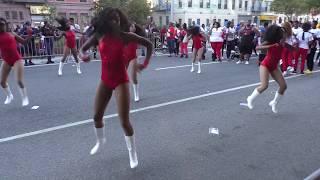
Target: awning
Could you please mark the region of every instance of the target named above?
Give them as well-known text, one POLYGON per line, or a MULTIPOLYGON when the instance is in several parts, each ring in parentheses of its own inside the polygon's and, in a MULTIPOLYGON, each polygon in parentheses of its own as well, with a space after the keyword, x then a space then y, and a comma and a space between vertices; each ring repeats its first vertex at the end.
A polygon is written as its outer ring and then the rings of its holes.
POLYGON ((262 15, 258 17, 261 19, 259 20, 276 20, 277 18, 277 16, 269 15, 262 15))

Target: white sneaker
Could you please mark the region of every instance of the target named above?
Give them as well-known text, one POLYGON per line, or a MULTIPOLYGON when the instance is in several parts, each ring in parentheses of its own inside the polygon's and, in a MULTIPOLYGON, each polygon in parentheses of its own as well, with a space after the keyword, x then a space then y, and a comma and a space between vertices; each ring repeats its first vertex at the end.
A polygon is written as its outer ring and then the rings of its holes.
POLYGON ((253 109, 254 105, 253 107, 253 102, 251 101, 253 101, 251 97, 249 95, 247 98, 247 104, 249 109, 253 109))
POLYGON ((13 95, 11 94, 8 96, 7 96, 5 101, 4 104, 7 105, 11 103, 13 99, 13 95))
POLYGON ((249 61, 246 61, 245 64, 248 65, 249 63, 249 61))
POLYGON ((190 71, 190 72, 194 72, 194 68, 193 65, 190 71))
POLYGON ((28 96, 26 96, 22 98, 22 104, 23 108, 24 106, 28 106, 29 105, 29 101, 28 96))
POLYGON ((273 113, 278 113, 278 110, 276 106, 277 105, 276 101, 273 100, 269 102, 269 105, 272 109, 273 113))
POLYGON ((243 61, 239 60, 235 63, 237 64, 241 64, 242 62, 243 61))

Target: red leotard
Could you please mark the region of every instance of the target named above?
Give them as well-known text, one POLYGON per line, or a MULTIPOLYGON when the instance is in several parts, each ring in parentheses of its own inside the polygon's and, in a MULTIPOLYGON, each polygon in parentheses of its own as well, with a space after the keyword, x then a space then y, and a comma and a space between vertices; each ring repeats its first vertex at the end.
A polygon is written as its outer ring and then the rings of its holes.
POLYGON ((76 40, 75 33, 73 31, 69 30, 67 31, 65 31, 65 37, 66 39, 65 44, 67 47, 72 49, 76 47, 76 40))
POLYGON ((11 66, 13 66, 17 61, 21 59, 21 57, 18 51, 17 50, 17 44, 15 39, 13 35, 9 33, 5 32, 1 33, 0 34, 0 53, 5 62, 11 66))
POLYGON ((134 42, 130 42, 130 44, 129 42, 125 48, 125 52, 124 50, 125 54, 124 52, 127 62, 127 64, 129 64, 131 60, 136 59, 137 57, 136 51, 138 47, 138 44, 134 42))
POLYGON ((126 65, 126 58, 124 57, 124 53, 125 45, 123 41, 118 38, 113 37, 109 35, 106 35, 100 40, 99 45, 99 49, 102 62, 102 71, 101 78, 105 86, 109 87, 107 88, 115 89, 118 85, 129 82, 129 79, 127 74, 126 65))
POLYGON ((277 46, 279 47, 273 47, 269 48, 266 56, 262 62, 261 65, 265 66, 269 71, 270 72, 275 71, 273 70, 277 69, 279 62, 281 58, 283 47, 281 46, 277 46))
POLYGON ((202 38, 203 38, 201 34, 197 35, 196 35, 192 37, 193 42, 195 50, 196 49, 197 50, 201 48, 202 48, 202 38))

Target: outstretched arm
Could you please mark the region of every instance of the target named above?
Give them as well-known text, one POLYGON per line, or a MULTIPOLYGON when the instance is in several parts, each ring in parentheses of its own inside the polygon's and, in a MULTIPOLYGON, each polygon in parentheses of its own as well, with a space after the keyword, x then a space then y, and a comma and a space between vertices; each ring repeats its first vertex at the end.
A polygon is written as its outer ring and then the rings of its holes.
POLYGON ((12 32, 12 35, 15 37, 16 41, 22 44, 24 44, 28 42, 32 37, 33 36, 28 36, 27 38, 23 38, 15 33, 12 32))
POLYGON ((146 47, 147 49, 146 59, 145 60, 143 64, 143 68, 146 68, 148 65, 152 55, 153 47, 152 43, 150 41, 143 37, 137 35, 133 33, 123 33, 124 36, 122 37, 124 38, 126 42, 135 42, 141 45, 146 47))
POLYGON ((277 43, 271 44, 267 44, 267 42, 265 42, 261 45, 256 47, 256 50, 259 50, 268 49, 272 47, 279 46, 279 44, 277 43))
POLYGON ((98 40, 96 36, 97 35, 92 35, 82 46, 79 51, 80 58, 85 62, 87 62, 91 59, 89 59, 89 55, 85 53, 87 52, 86 51, 90 49, 90 47, 95 46, 98 44, 98 40))

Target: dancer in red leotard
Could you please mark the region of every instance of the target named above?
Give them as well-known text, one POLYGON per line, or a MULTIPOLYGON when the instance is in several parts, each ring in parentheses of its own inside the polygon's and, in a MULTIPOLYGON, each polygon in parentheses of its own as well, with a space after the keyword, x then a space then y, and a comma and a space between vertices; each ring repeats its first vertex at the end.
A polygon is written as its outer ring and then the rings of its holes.
POLYGON ((57 37, 60 38, 63 36, 65 37, 65 44, 63 56, 62 60, 60 62, 59 67, 58 74, 60 77, 63 73, 63 67, 66 60, 71 50, 71 53, 76 61, 77 73, 80 74, 82 73, 80 67, 80 63, 78 59, 76 45, 76 37, 75 32, 74 32, 71 30, 69 22, 64 18, 59 18, 61 19, 56 19, 61 25, 60 30, 64 31, 61 36, 57 37))
POLYGON ((1 67, 1 85, 5 92, 7 97, 4 103, 5 104, 10 104, 13 99, 13 95, 7 82, 9 74, 12 68, 16 71, 16 75, 19 88, 22 99, 22 106, 26 106, 30 103, 29 102, 26 90, 24 83, 24 65, 22 61, 21 62, 21 57, 17 50, 17 46, 16 41, 20 43, 24 43, 28 41, 29 40, 24 39, 17 35, 16 34, 7 32, 7 23, 5 19, 1 18, 0 19, 0 52, 1 56, 4 60, 1 67))
POLYGON ((193 50, 193 57, 192 66, 190 71, 193 72, 194 72, 194 65, 197 60, 198 62, 198 72, 196 73, 201 73, 201 61, 204 48, 202 44, 202 42, 205 38, 200 32, 200 28, 198 27, 193 27, 195 28, 190 29, 191 35, 191 39, 192 37, 194 47, 193 50))
POLYGON ((247 105, 251 110, 253 107, 253 101, 257 96, 263 92, 268 88, 269 81, 269 77, 270 73, 273 78, 279 85, 279 89, 276 93, 274 98, 269 104, 271 107, 273 112, 276 113, 278 112, 277 105, 280 99, 283 95, 287 87, 285 80, 279 68, 279 62, 281 58, 283 46, 284 47, 292 49, 293 47, 288 44, 284 43, 285 39, 283 37, 284 32, 282 28, 276 25, 271 25, 267 30, 265 36, 265 41, 262 45, 257 47, 257 50, 268 49, 267 55, 262 62, 260 66, 260 78, 261 82, 260 86, 255 89, 251 95, 247 97, 247 105))
MULTIPOLYGON (((125 49, 125 55, 128 61, 128 69, 130 69, 130 77, 133 87, 134 97, 134 101, 137 102, 140 100, 139 93, 139 89, 137 75, 138 73, 136 68, 134 68, 137 64, 137 55, 136 50, 137 52, 138 44, 135 42, 131 42, 129 43, 128 43, 125 49)), ((145 33, 143 29, 138 25, 134 23, 132 23, 130 27, 130 32, 138 35, 144 37, 145 35, 145 33)))
POLYGON ((126 57, 124 56, 125 46, 131 42, 137 43, 147 47, 147 55, 144 64, 137 64, 133 67, 138 71, 140 71, 147 67, 152 54, 152 43, 144 38, 128 32, 129 28, 129 24, 127 18, 119 9, 111 8, 104 8, 98 15, 95 26, 95 34, 80 48, 80 56, 82 60, 86 62, 90 60, 88 55, 85 53, 90 47, 98 44, 102 63, 101 70, 102 70, 100 83, 98 87, 95 101, 94 116, 95 131, 97 139, 96 145, 92 149, 90 153, 92 155, 97 153, 105 143, 104 126, 103 115, 114 90, 118 107, 118 112, 125 135, 125 139, 129 153, 130 165, 131 168, 135 168, 138 164, 133 128, 130 122, 129 117, 130 96, 128 83, 129 79, 127 73, 127 66, 128 62, 126 57))

